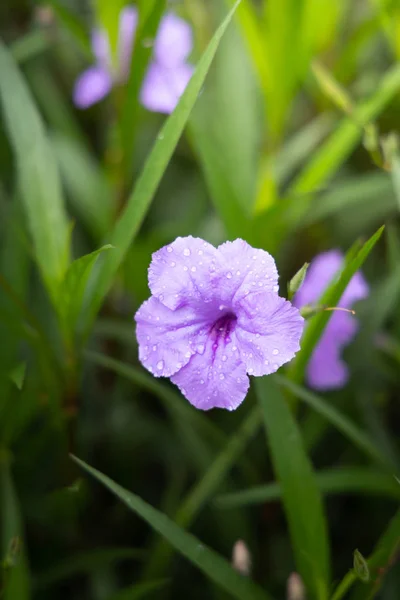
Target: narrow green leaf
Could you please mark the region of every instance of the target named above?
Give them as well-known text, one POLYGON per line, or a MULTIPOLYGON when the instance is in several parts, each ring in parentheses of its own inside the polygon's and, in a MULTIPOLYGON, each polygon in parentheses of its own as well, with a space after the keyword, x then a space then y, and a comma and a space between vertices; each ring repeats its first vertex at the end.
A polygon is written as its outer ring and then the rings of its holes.
POLYGON ((81 308, 87 283, 93 268, 100 254, 106 250, 113 249, 113 245, 107 244, 93 252, 73 261, 68 268, 65 278, 61 287, 58 309, 60 314, 64 320, 69 329, 73 330, 81 308))
MULTIPOLYGON (((344 467, 324 470, 315 472, 316 482, 321 492, 328 495, 333 494, 352 493, 377 495, 400 500, 400 488, 395 478, 380 471, 361 467, 344 467)), ((276 482, 270 483, 231 493, 218 496, 215 500, 217 506, 223 508, 234 508, 263 503, 281 498, 282 492, 280 484, 276 482)))
POLYGON ((344 415, 331 404, 330 404, 316 394, 310 391, 282 376, 276 374, 276 380, 278 384, 288 390, 297 398, 301 400, 331 423, 335 427, 340 431, 356 446, 371 458, 379 463, 387 469, 391 468, 384 456, 365 432, 358 428, 349 418, 344 415))
MULTIPOLYGON (((361 138, 363 130, 358 123, 365 125, 376 118, 400 90, 400 68, 397 64, 386 73, 376 87, 376 91, 372 97, 354 108, 353 117, 344 119, 339 126, 317 152, 312 157, 292 186, 291 192, 302 194, 312 191, 324 184, 336 171, 346 159, 361 138)), ((307 202, 303 208, 307 208, 307 202)))
POLYGON ((321 496, 310 461, 304 449, 300 431, 285 399, 281 393, 274 377, 256 379, 256 391, 262 412, 273 464, 276 476, 281 485, 283 501, 288 522, 297 568, 309 592, 310 598, 327 599, 330 578, 330 554, 327 528, 321 496))
POLYGON ((153 529, 165 537, 171 545, 204 573, 209 578, 235 598, 242 600, 266 600, 270 597, 250 580, 241 576, 233 570, 227 561, 212 550, 202 544, 197 538, 183 530, 166 516, 134 494, 124 489, 102 473, 88 465, 76 457, 71 457, 77 464, 105 486, 134 512, 147 522, 153 529))
POLYGON ((132 548, 108 548, 104 549, 98 549, 88 552, 77 554, 65 560, 37 575, 34 580, 34 589, 44 589, 51 586, 55 583, 69 579, 77 575, 94 571, 120 561, 129 560, 142 560, 144 557, 144 551, 132 548))
POLYGON ((205 79, 221 39, 233 15, 239 0, 218 28, 201 58, 189 83, 176 108, 167 120, 161 131, 123 212, 111 233, 109 241, 115 246, 115 250, 106 257, 93 280, 87 304, 88 309, 83 327, 87 332, 94 319, 122 261, 140 226, 148 209, 177 143, 182 133, 205 79))
POLYGON ((304 281, 309 265, 309 263, 304 263, 304 264, 288 283, 288 297, 290 301, 300 288, 304 281))
MULTIPOLYGON (((332 307, 337 306, 347 286, 354 275, 361 267, 371 251, 383 233, 384 225, 362 246, 356 256, 346 262, 338 278, 331 283, 316 304, 323 306, 332 307)), ((301 351, 297 356, 291 367, 291 374, 294 381, 302 382, 306 368, 313 351, 332 315, 332 311, 323 311, 315 316, 310 321, 305 329, 301 343, 301 351)))
POLYGON ((125 4, 125 0, 114 0, 111 2, 108 0, 94 0, 94 5, 97 18, 97 22, 104 30, 107 34, 112 58, 115 68, 117 68, 117 62, 118 58, 117 56, 120 20, 120 13, 125 4))
POLYGON ((19 503, 15 491, 8 463, 8 457, 3 455, 0 457, 1 521, 2 538, 1 549, 2 556, 9 558, 4 575, 5 579, 4 600, 27 600, 31 597, 28 565, 24 547, 23 534, 23 528, 19 511, 19 503))
POLYGON ((88 58, 92 58, 92 52, 88 34, 84 25, 76 13, 71 10, 66 3, 56 0, 48 0, 48 3, 51 7, 57 17, 78 43, 82 51, 88 58))
POLYGON ((68 236, 68 226, 61 193, 61 188, 55 158, 47 138, 42 121, 27 87, 10 53, 0 41, 0 96, 3 108, 3 115, 15 154, 24 207, 34 244, 36 258, 49 292, 54 300, 57 294, 57 290, 67 265, 66 247, 68 236))
POLYGON ((354 571, 356 575, 363 583, 367 583, 370 579, 370 575, 368 565, 366 560, 358 549, 355 549, 353 556, 353 565, 354 571))
POLYGON ((26 362, 21 362, 13 368, 9 375, 11 379, 19 390, 21 390, 25 379, 26 367, 26 362))
POLYGON ((108 600, 138 600, 142 598, 146 598, 148 596, 154 597, 153 592, 161 590, 170 584, 171 580, 166 578, 160 579, 149 582, 136 584, 119 591, 112 595, 108 600))

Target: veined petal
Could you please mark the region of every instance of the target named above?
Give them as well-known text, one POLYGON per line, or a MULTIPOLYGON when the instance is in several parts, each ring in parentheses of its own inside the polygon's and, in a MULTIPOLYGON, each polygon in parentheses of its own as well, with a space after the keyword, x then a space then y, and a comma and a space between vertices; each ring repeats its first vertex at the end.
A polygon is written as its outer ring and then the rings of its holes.
POLYGON ((173 112, 193 73, 193 67, 187 64, 183 64, 172 67, 166 67, 155 62, 153 62, 149 67, 141 89, 141 102, 148 110, 168 114, 173 112))
POLYGON ((189 307, 183 307, 175 311, 170 310, 155 298, 151 298, 143 303, 135 315, 135 319, 137 324, 136 333, 139 345, 139 358, 143 365, 155 376, 170 376, 186 365, 194 353, 204 351, 208 330, 208 325, 199 314, 189 307))
POLYGON ((186 304, 195 304, 200 301, 206 304, 211 301, 210 290, 210 281, 217 258, 216 249, 210 244, 201 239, 189 237, 179 237, 171 244, 162 248, 153 254, 149 270, 149 286, 153 295, 167 307, 173 310, 186 304))
POLYGON ((155 45, 155 57, 158 64, 167 67, 175 67, 181 65, 189 55, 192 49, 193 43, 192 30, 188 23, 172 13, 168 13, 163 17, 158 30, 155 45))
POLYGON ((237 338, 241 358, 246 366, 247 373, 258 376, 265 375, 275 372, 280 367, 291 360, 300 348, 300 339, 303 331, 304 321, 298 310, 288 301, 271 292, 262 291, 251 294, 242 299, 240 304, 241 310, 237 312, 238 319, 235 331, 237 338))
POLYGON ((248 243, 241 239, 237 239, 232 242, 226 242, 218 247, 217 250, 221 257, 221 261, 224 265, 220 273, 223 284, 221 287, 221 291, 226 302, 238 302, 249 293, 260 289, 276 293, 278 290, 278 275, 274 259, 269 253, 263 250, 252 248, 248 243))
POLYGON ((208 410, 212 408, 221 408, 229 410, 235 410, 246 396, 249 386, 249 380, 246 374, 246 369, 240 358, 234 332, 227 343, 222 338, 217 342, 209 335, 203 354, 195 354, 186 365, 170 379, 179 387, 184 396, 197 408, 203 410, 208 410))
POLYGON ((112 82, 109 73, 100 67, 91 67, 83 72, 76 82, 73 93, 74 104, 80 108, 87 108, 104 98, 110 91, 112 86, 112 82))

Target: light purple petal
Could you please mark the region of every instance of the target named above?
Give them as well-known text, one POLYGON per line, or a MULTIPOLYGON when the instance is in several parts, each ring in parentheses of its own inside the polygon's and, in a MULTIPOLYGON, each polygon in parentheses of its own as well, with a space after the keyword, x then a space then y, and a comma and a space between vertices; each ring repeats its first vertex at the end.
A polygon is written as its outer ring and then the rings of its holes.
POLYGON ((155 45, 155 59, 158 64, 167 67, 175 67, 181 65, 188 57, 192 49, 193 43, 191 27, 184 21, 172 13, 169 13, 163 17, 158 30, 155 45))
MULTIPOLYGON (((315 304, 327 287, 339 272, 343 265, 344 258, 342 253, 338 250, 334 249, 320 254, 312 260, 311 264, 307 272, 304 282, 294 298, 294 304, 299 307, 308 304, 315 304)), ((364 298, 368 295, 368 286, 362 274, 358 271, 352 278, 343 295, 338 305, 348 308, 355 302, 364 298)))
POLYGON ((307 371, 307 381, 311 388, 321 391, 327 391, 343 387, 346 383, 348 379, 348 369, 346 364, 341 360, 340 355, 341 347, 336 344, 334 339, 324 334, 321 339, 308 364, 307 371))
POLYGON ((99 67, 91 67, 82 73, 80 77, 76 81, 73 93, 73 100, 76 106, 83 109, 89 107, 102 99, 110 92, 112 85, 111 77, 108 72, 99 67))
POLYGON ((210 290, 211 280, 217 259, 217 250, 210 244, 199 238, 189 237, 179 237, 171 244, 162 248, 153 255, 149 270, 149 286, 153 295, 157 297, 164 305, 173 310, 185 304, 202 302, 207 305, 210 301, 212 294, 210 290))
POLYGON ((110 72, 111 70, 111 56, 109 42, 108 37, 104 30, 97 28, 92 31, 91 38, 91 43, 93 52, 95 56, 97 62, 97 66, 101 67, 104 70, 110 72))
POLYGON ((212 408, 221 408, 229 410, 235 410, 246 396, 249 386, 249 380, 246 374, 246 369, 237 352, 231 350, 237 346, 235 334, 231 334, 229 341, 221 340, 216 344, 211 335, 209 337, 203 354, 196 354, 190 359, 189 363, 178 372, 171 379, 180 389, 183 394, 197 409, 208 410, 212 408))
POLYGON ((138 14, 135 6, 127 6, 122 9, 120 14, 118 48, 118 54, 119 66, 118 70, 120 79, 124 82, 128 77, 130 68, 132 52, 138 19, 138 14))
POLYGON ((274 373, 280 367, 291 360, 300 348, 300 340, 304 326, 304 320, 297 309, 288 301, 271 292, 262 291, 250 294, 240 302, 240 307, 235 311, 238 315, 237 326, 235 331, 237 338, 241 358, 246 365, 247 373, 258 376, 274 373))
POLYGON ((190 79, 193 72, 193 67, 189 65, 185 64, 169 68, 161 66, 156 63, 152 63, 149 67, 141 89, 141 102, 150 111, 169 114, 174 110, 190 79))
POLYGON ((251 292, 258 290, 262 290, 274 292, 278 292, 278 275, 275 262, 271 255, 266 251, 252 248, 248 243, 241 239, 238 239, 232 242, 227 242, 221 245, 217 249, 223 259, 225 266, 221 286, 221 293, 226 301, 237 302, 251 292))
POLYGON ((144 302, 135 315, 135 319, 137 324, 136 333, 139 345, 139 358, 143 365, 156 376, 170 376, 187 364, 193 354, 197 351, 203 351, 208 333, 208 325, 199 314, 189 307, 184 307, 175 311, 171 310, 152 297, 144 302))

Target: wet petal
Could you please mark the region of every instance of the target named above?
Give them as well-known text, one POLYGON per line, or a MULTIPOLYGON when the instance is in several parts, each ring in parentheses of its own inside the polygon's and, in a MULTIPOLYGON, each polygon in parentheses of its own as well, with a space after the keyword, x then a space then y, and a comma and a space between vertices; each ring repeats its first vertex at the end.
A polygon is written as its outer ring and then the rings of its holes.
POLYGON ((210 281, 217 258, 217 251, 212 245, 199 238, 189 237, 179 237, 172 243, 153 254, 149 270, 149 286, 153 295, 157 297, 165 306, 173 310, 185 304, 194 304, 200 301, 206 304, 211 300, 210 281))
POLYGON ((175 311, 170 310, 155 298, 151 298, 144 302, 135 315, 135 319, 137 324, 136 333, 139 345, 139 358, 143 365, 156 376, 170 376, 187 364, 193 354, 197 351, 204 351, 208 330, 208 326, 197 313, 187 306, 175 311))
POLYGON ((94 104, 102 99, 110 92, 112 85, 111 77, 108 72, 99 67, 91 67, 84 72, 76 81, 73 93, 73 100, 76 106, 80 108, 86 108, 94 104))
POLYGON ((141 102, 147 109, 156 112, 169 114, 174 110, 192 75, 194 67, 184 64, 174 67, 168 68, 152 62, 148 70, 141 89, 141 102))
POLYGON ((193 44, 192 31, 188 23, 187 23, 172 13, 168 13, 161 21, 157 35, 155 45, 155 58, 158 64, 167 67, 173 67, 181 65, 189 55, 192 49, 193 44))
POLYGON ((278 292, 278 275, 275 262, 271 255, 263 250, 252 248, 248 243, 241 239, 238 239, 232 242, 227 242, 219 246, 217 249, 224 263, 224 267, 221 271, 221 280, 223 283, 221 286, 221 292, 226 302, 238 302, 249 293, 260 289, 273 292, 278 292))
POLYGON ((203 354, 195 354, 190 360, 187 365, 174 375, 171 379, 179 388, 184 396, 197 408, 203 410, 208 410, 212 408, 221 408, 229 410, 235 410, 244 399, 249 387, 249 380, 246 374, 246 369, 239 356, 235 335, 234 333, 227 344, 222 338, 217 345, 210 335, 203 354))
POLYGON ((133 46, 138 20, 138 14, 136 8, 133 6, 127 6, 122 9, 120 14, 118 48, 118 59, 119 63, 118 68, 119 76, 123 82, 128 78, 129 74, 133 46))
POLYGON ((240 302, 241 310, 236 312, 238 318, 235 332, 237 337, 241 359, 245 363, 248 374, 259 376, 273 373, 280 367, 291 360, 300 348, 300 340, 304 326, 304 321, 299 312, 291 303, 274 293, 262 291, 250 294, 240 302))

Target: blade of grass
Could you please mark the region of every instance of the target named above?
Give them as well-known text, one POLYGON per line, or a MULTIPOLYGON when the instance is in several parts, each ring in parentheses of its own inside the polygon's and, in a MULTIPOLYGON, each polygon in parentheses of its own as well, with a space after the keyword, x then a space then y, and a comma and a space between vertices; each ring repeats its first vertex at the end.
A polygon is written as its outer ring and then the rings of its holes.
MULTIPOLYGON (((337 280, 333 281, 328 287, 319 300, 318 304, 324 306, 333 307, 337 306, 347 286, 356 272, 360 269, 371 251, 383 233, 384 227, 383 225, 361 248, 357 254, 351 260, 347 260, 337 280)), ((301 351, 297 356, 290 369, 291 377, 295 382, 302 382, 308 362, 331 316, 333 311, 322 311, 312 318, 307 325, 304 332, 301 343, 301 351)))
POLYGON ((1 516, 2 541, 1 545, 2 555, 4 561, 2 566, 4 571, 5 585, 3 592, 4 596, 4 600, 27 600, 31 597, 30 588, 30 579, 26 555, 23 538, 23 528, 18 504, 19 505, 10 471, 8 461, 8 457, 3 454, 0 458, 1 516))
MULTIPOLYGON (((243 422, 239 429, 229 438, 219 454, 208 467, 203 476, 192 488, 182 503, 174 516, 174 522, 186 530, 193 522, 206 503, 222 484, 236 462, 243 453, 248 443, 255 435, 261 424, 261 415, 259 410, 256 406, 243 422)), ((171 549, 163 539, 153 551, 145 572, 145 578, 152 578, 164 574, 167 570, 169 561, 172 555, 171 549)))
POLYGON ((271 377, 256 379, 256 392, 261 409, 275 473, 281 485, 283 502, 290 532, 297 569, 307 588, 311 598, 327 599, 330 580, 330 553, 327 526, 321 496, 310 461, 304 449, 300 431, 285 399, 281 393, 275 378, 271 377))
POLYGON ((267 600, 270 596, 250 580, 241 576, 231 567, 227 561, 215 552, 202 544, 197 538, 183 530, 166 516, 134 494, 126 490, 100 472, 76 457, 71 457, 78 465, 106 487, 130 509, 142 518, 156 531, 168 540, 171 545, 187 559, 200 569, 208 578, 239 600, 267 600))
POLYGON ((391 470, 391 466, 384 456, 365 432, 360 429, 349 419, 333 406, 325 401, 316 394, 293 382, 287 378, 276 374, 276 380, 278 384, 292 393, 297 398, 301 400, 327 420, 347 437, 350 441, 367 455, 387 469, 391 470))
POLYGON ((87 297, 86 311, 83 316, 83 330, 88 333, 95 317, 132 242, 142 222, 192 110, 205 79, 221 39, 235 11, 238 2, 228 14, 214 35, 199 62, 191 79, 176 108, 167 120, 158 136, 148 159, 121 216, 111 232, 108 240, 116 249, 107 255, 93 278, 90 292, 87 297))
POLYGON ((137 584, 128 587, 124 589, 117 592, 110 597, 109 600, 138 600, 145 597, 149 596, 153 597, 153 592, 161 590, 167 586, 171 583, 171 579, 164 578, 145 583, 137 584))
MULTIPOLYGON (((315 471, 315 479, 322 494, 371 494, 400 500, 400 487, 395 478, 379 471, 361 467, 345 467, 315 471)), ((217 496, 214 504, 220 508, 234 508, 263 503, 281 499, 282 491, 280 484, 276 482, 258 486, 228 494, 217 496)))
POLYGON ((19 179, 24 207, 34 244, 36 259, 49 293, 55 302, 58 288, 68 263, 67 243, 68 239, 68 225, 64 207, 57 165, 40 116, 33 101, 29 90, 10 53, 0 41, 0 94, 5 122, 16 157, 19 179))

